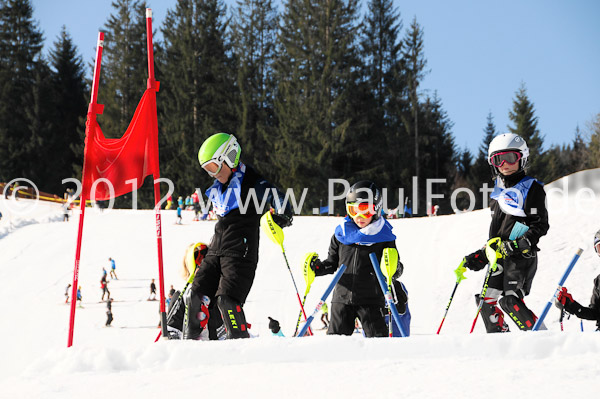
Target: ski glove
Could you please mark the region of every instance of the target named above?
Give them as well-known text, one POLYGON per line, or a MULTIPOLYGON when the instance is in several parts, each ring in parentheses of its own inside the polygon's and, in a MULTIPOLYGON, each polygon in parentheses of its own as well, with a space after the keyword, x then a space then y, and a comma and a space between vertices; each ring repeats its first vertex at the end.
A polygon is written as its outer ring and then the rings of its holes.
POLYGON ((577 315, 581 309, 581 305, 573 299, 571 294, 568 292, 566 287, 562 287, 555 301, 555 306, 560 309, 563 309, 569 313, 577 315))
POLYGON ((284 214, 273 213, 272 216, 273 220, 279 227, 283 228, 288 227, 292 225, 293 216, 284 214))
POLYGON ((531 243, 528 238, 522 237, 518 239, 511 241, 502 241, 500 248, 502 254, 506 257, 512 257, 519 256, 523 258, 529 258, 535 256, 531 243))
POLYGON ((478 271, 484 268, 488 263, 488 262, 484 249, 480 249, 466 256, 465 259, 464 267, 468 268, 474 271, 478 271))
POLYGON ((331 264, 327 263, 324 263, 317 258, 315 256, 312 260, 311 258, 310 268, 315 272, 315 276, 320 276, 332 273, 334 272, 334 268, 331 264))

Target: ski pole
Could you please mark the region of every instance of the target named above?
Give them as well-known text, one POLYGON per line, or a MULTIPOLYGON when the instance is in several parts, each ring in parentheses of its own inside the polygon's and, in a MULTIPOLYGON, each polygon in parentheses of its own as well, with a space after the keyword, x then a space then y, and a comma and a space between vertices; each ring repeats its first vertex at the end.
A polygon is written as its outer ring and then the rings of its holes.
POLYGON ((463 279, 467 279, 465 278, 464 273, 467 269, 463 266, 466 262, 466 258, 463 258, 461 262, 457 268, 454 272, 457 277, 456 282, 448 303, 446 307, 444 315, 436 334, 440 335, 439 334, 443 325, 449 310, 449 308, 452 302, 458 286, 463 279))
MULTIPOLYGON (((396 304, 397 302, 397 297, 392 281, 393 276, 397 270, 398 260, 398 251, 394 248, 384 248, 382 256, 382 261, 380 267, 383 274, 386 278, 388 289, 393 295, 393 303, 396 304)), ((393 338, 393 332, 392 315, 391 310, 388 306, 388 336, 393 338)))
MULTIPOLYGON (((300 306, 302 312, 306 321, 306 315, 303 304, 298 291, 296 283, 287 258, 283 244, 284 236, 282 229, 275 223, 270 212, 266 212, 261 218, 260 222, 261 226, 265 232, 272 241, 280 246, 284 258, 294 286, 300 306)), ((309 334, 313 336, 312 331, 309 327, 309 334)))
POLYGON ((486 245, 486 256, 489 262, 488 269, 482 290, 480 294, 480 298, 476 315, 472 324, 470 332, 471 334, 473 332, 480 312, 483 304, 488 287, 488 282, 491 275, 497 268, 497 260, 504 256, 499 252, 499 248, 501 239, 500 237, 496 237, 489 240, 486 245), (496 249, 495 249, 490 246, 495 243, 496 249))
POLYGON ((393 301, 392 295, 387 288, 385 284, 384 277, 382 273, 375 253, 370 253, 369 256, 373 265, 374 270, 378 281, 381 288, 384 294, 384 298, 392 313, 394 320, 400 331, 401 337, 406 337, 407 335, 400 321, 400 316, 393 301))
POLYGON ((538 331, 540 327, 548 313, 548 312, 558 295, 561 289, 573 268, 580 257, 583 251, 580 247, 576 252, 572 260, 563 274, 561 278, 555 291, 550 300, 546 305, 543 311, 540 316, 536 321, 533 327, 532 331, 538 331))
MULTIPOLYGON (((313 281, 315 277, 315 272, 311 269, 310 265, 313 259, 318 257, 317 252, 313 252, 307 254, 303 263, 303 275, 307 286, 305 292, 304 297, 302 301, 302 305, 304 306, 306 299, 313 281)), ((294 333, 294 337, 298 333, 298 329, 301 321, 302 313, 302 308, 299 313, 294 333)))
POLYGON ((296 337, 302 337, 306 334, 307 330, 310 331, 310 325, 314 319, 315 315, 317 315, 320 311, 322 306, 337 283, 346 269, 346 265, 342 264, 335 273, 333 278, 331 282, 325 291, 315 309, 311 315, 307 319, 305 323, 296 337))

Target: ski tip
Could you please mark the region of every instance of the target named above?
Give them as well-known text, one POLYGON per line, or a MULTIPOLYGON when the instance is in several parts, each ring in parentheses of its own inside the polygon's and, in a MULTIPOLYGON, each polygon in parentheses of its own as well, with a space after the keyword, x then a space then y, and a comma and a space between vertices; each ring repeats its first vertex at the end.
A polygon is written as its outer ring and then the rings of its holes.
POLYGON ((581 255, 583 251, 582 247, 581 249, 580 247, 576 253, 578 256, 582 256, 581 255))

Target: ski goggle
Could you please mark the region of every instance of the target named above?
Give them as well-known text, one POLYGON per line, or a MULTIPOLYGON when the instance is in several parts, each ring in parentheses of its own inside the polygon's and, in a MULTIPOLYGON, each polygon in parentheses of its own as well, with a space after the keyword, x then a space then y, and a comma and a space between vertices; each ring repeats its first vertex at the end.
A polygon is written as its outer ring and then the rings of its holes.
POLYGON ((215 161, 210 161, 201 166, 211 177, 215 177, 221 170, 222 169, 223 163, 218 163, 215 161))
POLYGON ((347 214, 352 218, 356 217, 357 215, 366 219, 370 218, 376 214, 374 207, 374 205, 367 202, 363 202, 361 203, 350 203, 346 204, 347 214))
POLYGON ((600 239, 596 239, 594 245, 595 250, 598 255, 600 256, 600 239))
POLYGON ((494 154, 490 157, 490 161, 493 166, 497 167, 501 167, 505 162, 509 164, 514 164, 519 161, 522 157, 521 153, 517 151, 507 151, 505 152, 501 152, 494 154))

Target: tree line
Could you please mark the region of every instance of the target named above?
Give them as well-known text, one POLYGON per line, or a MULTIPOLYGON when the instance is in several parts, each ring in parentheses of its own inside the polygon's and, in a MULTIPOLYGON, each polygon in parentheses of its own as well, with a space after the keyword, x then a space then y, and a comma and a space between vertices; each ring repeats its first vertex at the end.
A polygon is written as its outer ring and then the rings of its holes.
MULTIPOLYGON (((229 11, 222 0, 178 0, 159 28, 163 39, 155 44, 155 70, 162 87, 157 95, 161 175, 174 181, 175 196, 191 194, 196 187, 205 188, 212 182, 197 163, 197 151, 204 139, 218 131, 234 133, 242 145, 242 159, 281 187, 293 188, 298 197, 306 186, 308 210, 326 200, 328 178, 369 179, 388 189, 388 205, 391 209, 400 203, 397 188, 404 188, 405 195, 411 194, 416 176, 420 213, 425 213, 425 179, 444 178, 449 184, 434 186, 435 194, 444 194, 446 199, 439 203, 442 212, 450 212, 449 195, 457 187, 480 188, 485 181, 491 185, 486 146, 499 131, 490 113, 482 127, 481 147, 477 155, 455 145, 451 121, 438 95, 421 92, 420 85, 429 71, 425 54, 424 29, 414 18, 406 28, 392 0, 369 0, 363 13, 360 0, 284 0, 279 11, 272 0, 239 0, 229 11)), ((30 0, 0 0, 0 182, 17 177, 28 177, 43 190, 60 194, 65 188, 61 179, 81 176, 86 115, 90 89, 91 62, 86 65, 64 26, 46 56, 43 52, 44 37, 33 16, 30 0)), ((115 0, 103 29, 105 33, 99 100, 105 107, 98 120, 106 137, 122 136, 145 89, 147 76, 145 0, 115 0)), ((512 125, 507 129, 524 137, 531 148, 530 174, 546 182, 585 168, 600 167, 600 113, 582 131, 575 125, 571 143, 546 149, 533 104, 523 83, 516 91, 509 114, 512 125)), ((151 184, 147 180, 138 193, 139 205, 149 207, 153 204, 151 184)), ((130 205, 130 196, 123 196, 117 204, 130 205)))

